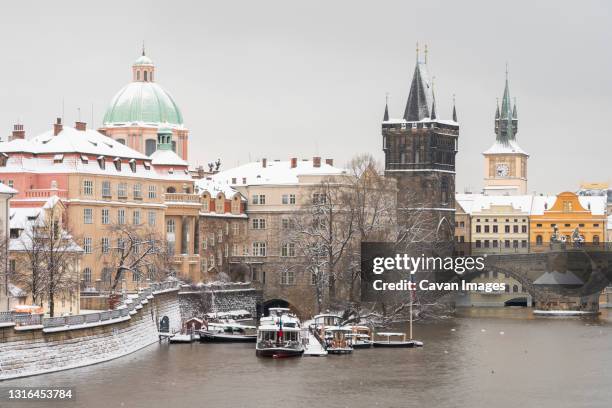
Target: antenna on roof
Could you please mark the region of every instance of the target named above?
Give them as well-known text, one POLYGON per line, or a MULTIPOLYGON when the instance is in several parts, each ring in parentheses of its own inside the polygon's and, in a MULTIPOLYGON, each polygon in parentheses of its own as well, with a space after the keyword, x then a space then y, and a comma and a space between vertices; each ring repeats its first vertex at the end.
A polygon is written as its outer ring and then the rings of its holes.
POLYGON ((142 56, 145 56, 145 42, 143 39, 142 44, 142 56))

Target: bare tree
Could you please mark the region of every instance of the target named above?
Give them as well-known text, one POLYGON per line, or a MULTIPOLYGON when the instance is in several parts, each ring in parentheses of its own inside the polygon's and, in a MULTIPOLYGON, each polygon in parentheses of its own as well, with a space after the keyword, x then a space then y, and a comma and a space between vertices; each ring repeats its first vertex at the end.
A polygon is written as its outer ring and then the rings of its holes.
POLYGON ((116 293, 118 285, 128 272, 137 276, 140 281, 146 273, 153 275, 156 280, 167 276, 172 269, 164 240, 155 231, 139 225, 114 223, 108 229, 110 239, 112 243, 109 248, 110 254, 110 266, 112 271, 110 288, 111 294, 111 308, 115 306, 118 297, 116 293))
POLYGON ((19 259, 19 265, 11 279, 32 296, 33 303, 42 302, 45 297, 48 303, 48 313, 52 318, 55 314, 55 296, 66 291, 73 292, 78 290, 78 260, 82 253, 82 249, 75 243, 75 238, 61 223, 63 207, 56 200, 47 202, 35 220, 30 220, 13 248, 19 259))

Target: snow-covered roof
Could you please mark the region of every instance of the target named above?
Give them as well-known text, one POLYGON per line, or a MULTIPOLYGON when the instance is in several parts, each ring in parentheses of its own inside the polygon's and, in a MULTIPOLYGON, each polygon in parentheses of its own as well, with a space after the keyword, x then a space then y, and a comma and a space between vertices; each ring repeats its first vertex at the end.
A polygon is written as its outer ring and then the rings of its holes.
POLYGON ((227 199, 231 199, 237 194, 241 196, 242 202, 247 200, 236 190, 226 183, 212 180, 211 178, 200 179, 197 183, 198 191, 201 195, 206 192, 212 197, 216 197, 218 193, 223 193, 227 199))
MULTIPOLYGON (((46 132, 30 140, 15 139, 9 142, 0 143, 0 152, 10 153, 5 167, 0 167, 0 173, 28 172, 61 174, 66 173, 84 173, 111 176, 121 176, 182 181, 192 181, 191 176, 185 171, 171 171, 165 168, 156 167, 156 163, 146 164, 152 162, 150 158, 94 130, 79 131, 73 128, 65 128, 55 137, 52 132, 46 132), (113 162, 118 158, 122 160, 122 164, 118 170, 113 162), (104 167, 98 163, 98 159, 104 159, 104 167), (136 162, 133 170, 130 165, 130 161, 136 162), (21 155, 20 152, 33 154, 21 155)), ((158 155, 159 165, 181 166, 185 170, 188 164, 178 157, 171 160, 166 160, 169 156, 176 155, 173 151, 168 154, 158 155)))
POLYGON ((102 156, 118 157, 122 158, 148 160, 146 156, 92 129, 87 129, 82 131, 68 126, 64 126, 62 131, 55 135, 52 130, 47 131, 31 139, 15 139, 8 142, 0 143, 0 152, 23 152, 37 154, 48 154, 73 153, 88 154, 97 156, 104 155, 102 156))
POLYGON ((299 184, 299 176, 330 176, 346 174, 345 170, 329 165, 322 160, 319 168, 315 167, 312 160, 298 160, 296 167, 291 168, 291 161, 276 161, 268 160, 265 168, 261 162, 252 162, 224 171, 218 173, 212 176, 213 181, 221 183, 225 183, 231 186, 248 185, 288 185, 299 184), (242 178, 246 179, 244 184, 242 178))
POLYGON ((188 163, 179 157, 174 151, 170 150, 156 150, 150 157, 151 161, 153 165, 181 166, 188 166, 188 163))
POLYGON ((497 141, 487 150, 482 153, 484 154, 522 154, 528 156, 528 155, 518 144, 515 140, 508 140, 507 143, 502 143, 497 141))
POLYGON ((15 194, 19 193, 14 189, 0 182, 0 194, 15 194))
POLYGON ((492 206, 510 206, 516 211, 526 213, 530 213, 533 197, 530 195, 496 195, 474 194, 457 194, 455 198, 467 214, 470 214, 490 210, 492 206))
MULTIPOLYGON (((9 225, 11 229, 16 229, 23 230, 19 238, 14 238, 10 239, 9 246, 9 251, 25 251, 31 245, 34 227, 44 225, 44 217, 43 210, 52 208, 60 201, 56 196, 49 198, 45 204, 40 207, 16 208, 11 208, 9 212, 9 225)), ((64 237, 69 243, 67 250, 74 252, 81 252, 84 250, 73 240, 72 236, 64 231, 64 237)))

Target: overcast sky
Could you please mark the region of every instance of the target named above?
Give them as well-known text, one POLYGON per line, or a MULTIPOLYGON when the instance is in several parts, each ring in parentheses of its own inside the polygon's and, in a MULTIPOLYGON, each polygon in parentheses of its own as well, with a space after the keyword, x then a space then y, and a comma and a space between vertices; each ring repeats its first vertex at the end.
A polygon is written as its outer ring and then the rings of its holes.
POLYGON ((612 181, 612 131, 609 126, 612 90, 611 3, 606 1, 480 1, 305 1, 104 1, 96 2, 70 1, 13 2, 3 5, 0 28, 0 47, 3 57, 0 80, 0 129, 3 136, 9 133, 14 122, 21 118, 30 137, 49 129, 65 101, 65 121, 73 124, 80 106, 82 118, 90 122, 93 103, 95 125, 100 126, 106 106, 116 92, 131 80, 131 64, 139 55, 142 40, 156 65, 156 81, 176 98, 190 132, 190 164, 203 164, 221 157, 224 169, 257 158, 282 159, 317 155, 335 158, 341 165, 357 153, 370 152, 382 159, 380 127, 386 92, 390 94, 390 116, 402 116, 414 67, 416 41, 429 44, 429 71, 435 78, 439 118, 449 118, 455 93, 460 126, 460 149, 457 159, 457 190, 482 188, 483 166, 482 152, 494 142, 493 121, 496 99, 503 93, 505 62, 509 61, 511 96, 518 100, 519 143, 529 154, 529 190, 549 193, 575 189, 583 181, 612 181))

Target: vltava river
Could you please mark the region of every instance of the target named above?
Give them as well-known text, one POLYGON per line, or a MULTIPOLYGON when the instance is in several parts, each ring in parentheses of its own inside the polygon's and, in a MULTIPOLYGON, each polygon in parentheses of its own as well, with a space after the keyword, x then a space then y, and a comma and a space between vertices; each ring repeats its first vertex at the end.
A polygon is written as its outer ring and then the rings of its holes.
MULTIPOLYGON (((352 355, 273 360, 256 358, 253 344, 232 344, 153 345, 126 357, 94 366, 0 383, 1 387, 73 386, 76 391, 76 402, 57 406, 94 408, 129 407, 275 407, 342 407, 361 408, 384 407, 539 407, 612 407, 612 320, 605 311, 598 319, 584 320, 573 318, 533 318, 527 309, 471 309, 463 311, 456 318, 415 326, 415 337, 426 342, 423 349, 381 349, 355 350, 352 355)), ((46 407, 52 404, 19 402, 14 407, 46 407)))

